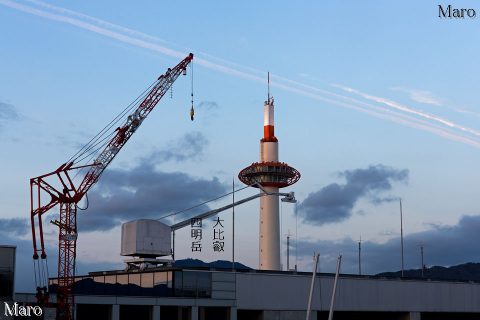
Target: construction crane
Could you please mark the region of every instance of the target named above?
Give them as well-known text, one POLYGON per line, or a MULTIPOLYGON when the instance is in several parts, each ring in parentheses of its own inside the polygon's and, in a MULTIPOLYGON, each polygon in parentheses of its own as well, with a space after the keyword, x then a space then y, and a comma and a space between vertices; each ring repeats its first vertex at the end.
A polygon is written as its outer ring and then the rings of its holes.
MULTIPOLYGON (((52 172, 30 179, 31 207, 31 220, 33 247, 34 252, 33 256, 37 289, 37 299, 39 303, 45 305, 49 305, 48 278, 48 265, 43 233, 42 216, 58 204, 60 209, 59 219, 51 222, 59 228, 58 262, 57 319, 66 320, 73 319, 74 296, 73 291, 75 272, 77 233, 77 208, 79 203, 85 196, 88 202, 87 193, 99 179, 101 175, 118 153, 142 123, 181 74, 186 75, 187 67, 193 59, 193 54, 191 53, 174 67, 161 76, 138 98, 115 119, 121 119, 128 114, 122 125, 116 128, 113 132, 101 139, 99 134, 68 161, 52 172), (79 164, 85 159, 85 155, 98 154, 94 160, 85 164, 79 164), (80 183, 75 183, 77 175, 81 172, 87 172, 79 177, 80 183), (42 202, 42 195, 46 195, 48 199, 47 203, 42 202), (37 241, 37 225, 38 223, 39 247, 37 241)), ((193 109, 193 85, 192 87, 192 111, 193 109)), ((99 133, 104 133, 105 128, 99 133)))

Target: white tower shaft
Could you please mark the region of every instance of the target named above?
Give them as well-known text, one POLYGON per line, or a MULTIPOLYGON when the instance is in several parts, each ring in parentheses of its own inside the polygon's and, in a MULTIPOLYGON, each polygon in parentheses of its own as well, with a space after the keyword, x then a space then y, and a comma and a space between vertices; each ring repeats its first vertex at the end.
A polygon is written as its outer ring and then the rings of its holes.
MULTIPOLYGON (((260 227, 259 250, 260 270, 281 270, 280 261, 280 234, 279 211, 279 200, 277 196, 262 196, 260 202, 260 227)), ((273 102, 267 101, 264 107, 264 137, 261 141, 260 146, 260 162, 278 162, 278 142, 274 135, 274 109, 273 102)), ((280 189, 277 187, 265 186, 264 188, 269 192, 278 193, 280 189)))
POLYGON ((259 235, 259 270, 281 270, 280 231, 279 200, 278 195, 279 189, 290 186, 297 182, 301 176, 299 171, 285 163, 279 161, 278 141, 274 133, 274 101, 268 94, 268 99, 264 105, 264 135, 260 142, 260 161, 252 164, 240 171, 238 177, 245 184, 249 186, 255 186, 259 185, 271 195, 264 195, 260 198, 259 235))

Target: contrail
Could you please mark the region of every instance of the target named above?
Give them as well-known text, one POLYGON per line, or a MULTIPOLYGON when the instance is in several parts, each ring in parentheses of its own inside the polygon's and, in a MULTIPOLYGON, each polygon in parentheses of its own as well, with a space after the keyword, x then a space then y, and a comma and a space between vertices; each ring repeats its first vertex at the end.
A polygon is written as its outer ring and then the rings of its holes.
POLYGON ((369 100, 389 106, 389 107, 403 111, 407 113, 411 113, 421 117, 426 118, 430 120, 435 121, 447 126, 458 129, 465 132, 478 136, 480 136, 480 132, 470 128, 461 126, 454 123, 446 119, 430 114, 420 111, 411 108, 398 103, 394 101, 388 99, 367 94, 358 90, 340 85, 333 85, 347 92, 355 94, 369 100))
POLYGON ((168 43, 165 40, 131 29, 111 23, 107 21, 103 20, 81 13, 71 10, 65 8, 59 7, 37 0, 25 0, 25 1, 41 7, 55 11, 61 14, 68 15, 82 19, 95 23, 100 26, 112 29, 126 33, 132 36, 137 36, 149 40, 154 41, 158 41, 164 43, 168 43))
MULTIPOLYGON (((8 7, 44 18, 72 25, 128 44, 157 52, 175 58, 183 58, 187 52, 193 50, 177 50, 169 48, 165 45, 173 45, 164 40, 90 16, 67 9, 51 5, 38 0, 25 0, 31 3, 57 13, 53 13, 8 0, 0 0, 0 3, 8 7)), ((346 96, 311 86, 279 76, 273 74, 271 85, 275 87, 320 101, 367 114, 375 117, 429 132, 448 139, 480 148, 480 141, 460 135, 448 129, 403 113, 396 112, 362 101, 346 96)), ((203 53, 201 55, 223 63, 216 63, 200 57, 195 58, 196 63, 207 68, 236 77, 265 84, 264 72, 260 70, 243 66, 203 53), (249 71, 241 71, 240 68, 249 71)), ((377 103, 384 104, 394 109, 430 120, 434 121, 451 128, 460 130, 480 137, 480 132, 456 124, 448 120, 424 113, 383 98, 375 97, 347 87, 338 86, 342 90, 359 95, 363 98, 377 103)))

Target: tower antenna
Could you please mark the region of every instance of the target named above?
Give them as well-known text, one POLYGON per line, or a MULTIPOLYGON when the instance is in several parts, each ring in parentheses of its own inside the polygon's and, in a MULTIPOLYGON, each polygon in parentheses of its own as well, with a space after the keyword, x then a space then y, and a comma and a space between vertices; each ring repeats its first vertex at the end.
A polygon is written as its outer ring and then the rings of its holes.
POLYGON ((267 92, 267 101, 269 105, 270 103, 270 81, 269 72, 267 72, 267 89, 268 87, 267 92))

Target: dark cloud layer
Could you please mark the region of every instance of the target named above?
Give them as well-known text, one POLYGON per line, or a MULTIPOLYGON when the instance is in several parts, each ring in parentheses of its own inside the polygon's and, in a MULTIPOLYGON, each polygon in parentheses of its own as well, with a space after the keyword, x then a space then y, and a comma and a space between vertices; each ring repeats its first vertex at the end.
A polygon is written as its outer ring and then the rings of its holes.
POLYGON ((0 234, 22 235, 24 235, 28 233, 29 227, 29 222, 27 219, 17 218, 0 218, 0 234))
MULTIPOLYGON (((222 194, 226 191, 226 187, 216 178, 209 179, 195 178, 185 173, 177 172, 163 172, 155 169, 155 165, 169 161, 181 162, 186 161, 197 161, 201 159, 205 148, 208 144, 206 137, 201 132, 189 132, 176 141, 169 143, 167 148, 155 152, 139 161, 139 165, 131 170, 107 170, 89 195, 89 209, 79 215, 79 231, 108 230, 125 221, 143 218, 158 218, 166 214, 178 211, 193 206, 222 194)), ((181 216, 191 215, 201 210, 207 210, 208 206, 202 206, 181 216)))
POLYGON ((171 161, 181 162, 189 160, 198 160, 203 156, 204 152, 204 148, 208 145, 208 141, 206 137, 200 132, 191 132, 187 133, 175 142, 170 142, 167 148, 163 150, 157 151, 145 159, 144 158, 144 162, 149 163, 155 162, 156 163, 171 161))
MULTIPOLYGON (((216 178, 209 179, 195 178, 182 172, 171 172, 171 173, 156 171, 152 165, 144 164, 129 171, 123 170, 110 170, 104 174, 95 189, 89 196, 90 208, 79 215, 79 231, 109 230, 123 221, 144 218, 158 218, 163 215, 196 205, 226 192, 227 187, 216 178)), ((198 210, 207 210, 207 205, 196 209, 198 210)))
POLYGON ((407 182, 409 172, 406 169, 400 170, 382 165, 375 165, 364 169, 346 170, 338 175, 346 180, 345 184, 332 183, 315 192, 309 194, 305 200, 299 206, 299 214, 303 217, 304 221, 319 225, 342 221, 348 218, 352 215, 352 210, 356 202, 363 197, 368 197, 372 203, 377 204, 384 202, 392 201, 393 197, 387 197, 383 198, 378 195, 383 192, 391 190, 393 182, 407 182))
MULTIPOLYGON (((436 265, 449 266, 469 262, 480 262, 480 253, 478 246, 480 239, 480 215, 474 216, 463 216, 457 225, 451 226, 436 226, 429 230, 408 235, 404 237, 404 253, 405 269, 420 268, 421 264, 420 246, 424 245, 425 264, 429 267, 436 265)), ((334 272, 336 259, 339 253, 343 255, 342 266, 342 273, 357 273, 358 267, 358 241, 347 238, 340 241, 298 241, 298 256, 310 256, 315 252, 320 252, 321 258, 322 271, 329 272, 334 272)), ((362 242, 362 269, 364 273, 373 274, 388 271, 396 271, 401 269, 400 239, 398 236, 385 243, 378 243, 370 241, 362 242)))

